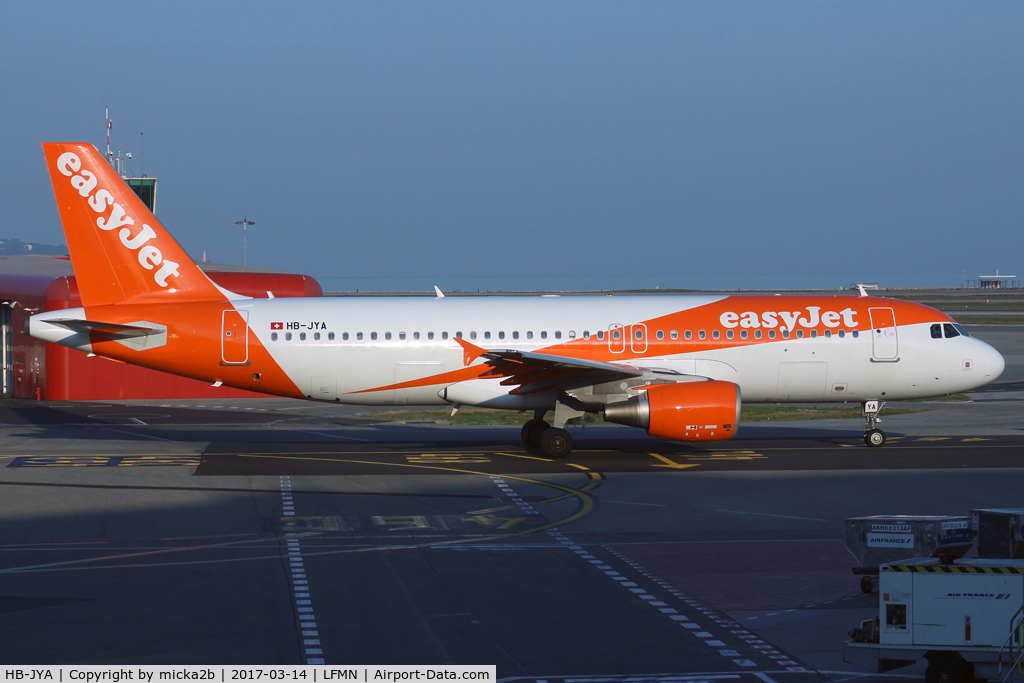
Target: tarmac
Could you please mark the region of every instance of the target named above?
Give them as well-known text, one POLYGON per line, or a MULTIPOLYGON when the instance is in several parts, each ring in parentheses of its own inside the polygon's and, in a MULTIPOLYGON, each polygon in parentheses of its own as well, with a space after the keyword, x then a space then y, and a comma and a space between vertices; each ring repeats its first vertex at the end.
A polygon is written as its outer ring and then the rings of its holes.
POLYGON ((997 346, 1008 362, 1003 377, 961 402, 911 403, 924 412, 884 417, 889 443, 882 449, 865 448, 859 419, 745 424, 734 441, 694 446, 661 441, 617 425, 575 428, 576 449, 568 459, 554 462, 522 447, 517 428, 374 424, 365 407, 340 407, 276 399, 68 403, 0 401, 0 661, 7 663, 381 664, 494 663, 501 679, 584 683, 629 680, 772 682, 919 679, 922 665, 873 676, 842 662, 846 631, 877 613, 878 595, 863 595, 841 538, 844 518, 873 514, 964 514, 976 507, 1023 507, 1024 327, 971 325, 971 332, 997 346))

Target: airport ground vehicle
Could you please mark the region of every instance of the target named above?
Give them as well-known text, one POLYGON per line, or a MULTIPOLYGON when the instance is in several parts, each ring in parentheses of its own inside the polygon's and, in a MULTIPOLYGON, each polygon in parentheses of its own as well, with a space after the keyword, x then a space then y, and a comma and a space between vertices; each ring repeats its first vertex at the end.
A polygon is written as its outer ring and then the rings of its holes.
POLYGON ((991 346, 971 337, 946 314, 916 303, 842 295, 805 296, 465 297, 399 298, 250 299, 213 284, 90 144, 46 143, 43 147, 83 304, 82 308, 36 314, 28 321, 30 335, 89 353, 222 385, 295 398, 352 404, 477 406, 533 412, 534 418, 523 427, 523 441, 552 457, 563 457, 573 449, 566 423, 587 413, 599 413, 608 421, 643 428, 651 435, 682 441, 713 441, 731 438, 737 432, 742 402, 860 402, 866 421, 865 444, 883 446, 886 434, 876 427, 884 401, 962 392, 994 380, 1004 369, 1004 359, 991 346), (553 425, 543 420, 553 411, 553 425))
POLYGON ((909 665, 923 658, 928 660, 926 683, 968 683, 973 679, 1006 681, 1024 679, 1024 562, 1017 560, 970 559, 951 562, 930 558, 917 558, 881 566, 879 589, 880 616, 852 630, 844 649, 844 661, 869 671, 883 672, 909 665))

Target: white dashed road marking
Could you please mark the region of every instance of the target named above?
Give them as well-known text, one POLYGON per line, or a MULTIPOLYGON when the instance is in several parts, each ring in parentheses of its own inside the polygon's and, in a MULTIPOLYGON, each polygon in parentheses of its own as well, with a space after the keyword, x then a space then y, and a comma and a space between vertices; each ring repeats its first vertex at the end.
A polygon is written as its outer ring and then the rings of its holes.
MULTIPOLYGON (((308 581, 302 557, 300 543, 295 532, 285 532, 292 595, 299 621, 303 656, 306 664, 325 664, 317 627, 308 581)), ((294 516, 294 506, 290 476, 280 476, 282 503, 282 517, 294 516)))

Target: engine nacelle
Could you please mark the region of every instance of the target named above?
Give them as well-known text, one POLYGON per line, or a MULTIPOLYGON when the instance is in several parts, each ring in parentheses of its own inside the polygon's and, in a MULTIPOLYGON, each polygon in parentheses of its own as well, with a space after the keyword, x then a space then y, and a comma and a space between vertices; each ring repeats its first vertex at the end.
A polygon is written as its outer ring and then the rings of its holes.
POLYGON ((638 396, 623 402, 607 405, 604 410, 605 421, 643 428, 652 436, 681 441, 713 441, 731 439, 738 429, 741 410, 741 393, 738 385, 730 382, 712 380, 647 386, 638 396))

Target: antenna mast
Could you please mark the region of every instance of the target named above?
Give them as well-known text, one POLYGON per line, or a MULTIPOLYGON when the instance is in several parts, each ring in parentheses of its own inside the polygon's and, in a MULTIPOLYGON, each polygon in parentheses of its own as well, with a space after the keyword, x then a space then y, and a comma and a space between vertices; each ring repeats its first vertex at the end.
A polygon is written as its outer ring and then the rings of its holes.
POLYGON ((110 147, 110 133, 112 125, 112 119, 109 118, 109 108, 105 107, 106 144, 106 156, 108 163, 112 165, 112 159, 110 147))

